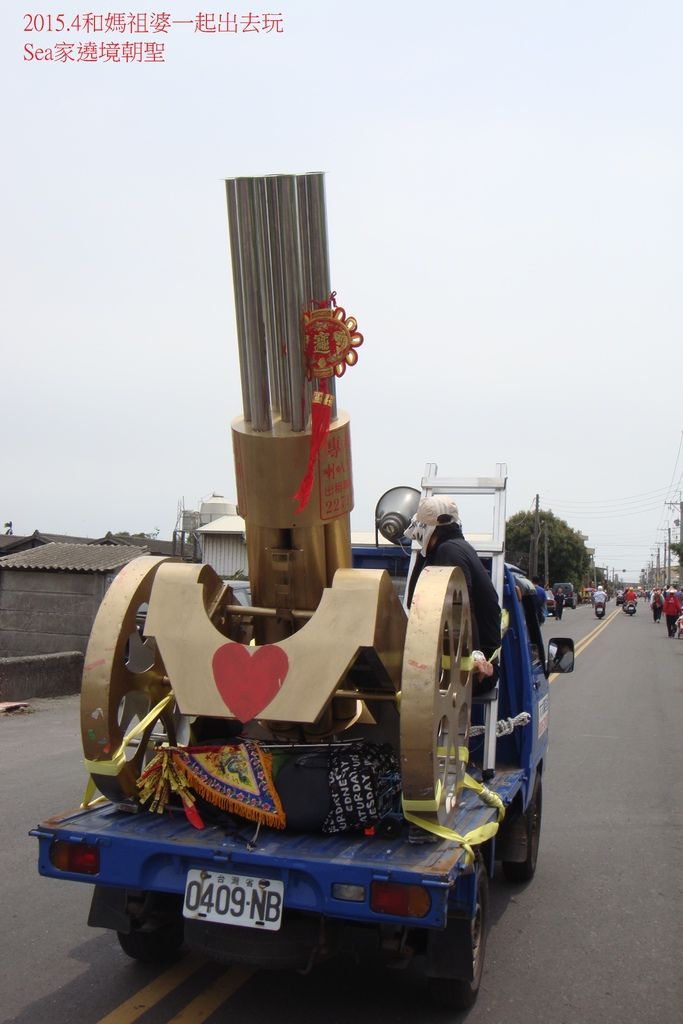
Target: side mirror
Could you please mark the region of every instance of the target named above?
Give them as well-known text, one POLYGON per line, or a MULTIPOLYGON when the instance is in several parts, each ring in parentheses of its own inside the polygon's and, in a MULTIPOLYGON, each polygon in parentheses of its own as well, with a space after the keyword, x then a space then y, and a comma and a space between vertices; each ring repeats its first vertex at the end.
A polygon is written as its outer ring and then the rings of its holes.
POLYGON ((575 654, 574 649, 574 640, 567 638, 550 638, 548 645, 548 663, 547 668, 548 674, 555 672, 558 673, 568 673, 573 671, 574 667, 575 654))

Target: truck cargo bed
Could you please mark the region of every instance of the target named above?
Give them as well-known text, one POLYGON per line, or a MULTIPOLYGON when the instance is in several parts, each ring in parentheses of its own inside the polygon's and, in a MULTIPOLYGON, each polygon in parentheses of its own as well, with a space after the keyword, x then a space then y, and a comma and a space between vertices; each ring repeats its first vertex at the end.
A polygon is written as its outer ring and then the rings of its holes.
MULTIPOLYGON (((188 871, 192 868, 256 875, 285 882, 287 908, 361 920, 373 917, 369 907, 333 898, 332 884, 368 886, 374 881, 416 883, 437 889, 450 888, 459 873, 467 869, 466 854, 459 843, 443 839, 417 844, 408 841, 406 827, 395 837, 349 833, 334 835, 298 833, 270 829, 232 818, 235 828, 211 825, 200 831, 192 827, 179 808, 160 815, 142 811, 134 814, 110 803, 49 818, 30 833, 40 840, 39 869, 41 875, 133 889, 183 894, 188 871), (57 869, 50 854, 54 840, 96 845, 99 851, 99 869, 97 875, 85 875, 57 869)), ((484 804, 472 791, 465 791, 453 827, 461 836, 496 818, 496 810, 484 804)), ((489 785, 508 805, 523 780, 522 770, 499 771, 489 785)), ((424 926, 443 926, 442 900, 434 900, 433 918, 423 920, 424 926)))

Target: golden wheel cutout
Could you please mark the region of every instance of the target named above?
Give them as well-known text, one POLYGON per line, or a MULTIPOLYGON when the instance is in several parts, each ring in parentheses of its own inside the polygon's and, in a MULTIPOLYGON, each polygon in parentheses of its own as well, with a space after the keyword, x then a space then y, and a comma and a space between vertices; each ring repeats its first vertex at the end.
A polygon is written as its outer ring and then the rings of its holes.
POLYGON ((400 715, 400 744, 403 799, 406 810, 439 825, 449 825, 459 799, 468 758, 460 753, 468 744, 472 687, 469 661, 472 651, 472 632, 468 590, 461 569, 445 567, 425 567, 419 577, 410 609, 403 658, 400 715), (466 667, 462 668, 463 659, 467 659, 466 667))
POLYGON ((81 694, 81 730, 84 755, 94 783, 103 795, 114 801, 138 795, 136 783, 150 749, 153 735, 175 744, 178 717, 172 699, 135 739, 124 745, 126 737, 133 727, 170 693, 170 686, 155 641, 142 635, 141 613, 149 600, 155 575, 160 565, 170 559, 162 557, 142 556, 132 561, 117 575, 103 599, 94 622, 86 653, 81 694))

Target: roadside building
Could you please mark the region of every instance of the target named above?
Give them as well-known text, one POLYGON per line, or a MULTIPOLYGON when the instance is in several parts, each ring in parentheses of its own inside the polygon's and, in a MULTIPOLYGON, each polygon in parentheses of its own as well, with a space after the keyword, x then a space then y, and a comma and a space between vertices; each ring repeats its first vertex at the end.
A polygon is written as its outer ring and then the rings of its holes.
POLYGON ((72 651, 85 652, 96 613, 110 583, 125 564, 148 551, 136 545, 91 543, 52 542, 39 544, 0 558, 0 657, 16 657, 72 651))

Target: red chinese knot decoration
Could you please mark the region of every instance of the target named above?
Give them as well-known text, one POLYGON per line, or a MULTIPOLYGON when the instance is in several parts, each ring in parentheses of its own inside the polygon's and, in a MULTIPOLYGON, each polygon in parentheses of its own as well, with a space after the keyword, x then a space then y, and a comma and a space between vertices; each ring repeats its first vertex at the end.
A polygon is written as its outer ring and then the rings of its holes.
POLYGON ((297 512, 303 511, 309 501, 312 489, 315 466, 321 448, 329 431, 333 401, 333 396, 329 393, 327 381, 333 376, 340 377, 345 373, 346 367, 355 365, 358 359, 357 348, 363 343, 363 335, 357 331, 357 320, 353 317, 347 317, 345 310, 336 304, 334 292, 324 306, 303 313, 306 376, 308 380, 317 380, 317 385, 312 395, 311 414, 311 439, 307 471, 293 499, 298 502, 297 512))
POLYGON ((304 313, 305 358, 307 378, 311 380, 315 378, 322 381, 334 375, 340 377, 344 374, 347 365, 354 366, 358 359, 357 347, 363 343, 363 336, 357 330, 357 321, 352 317, 347 317, 344 309, 338 306, 334 308, 320 308, 304 313))

